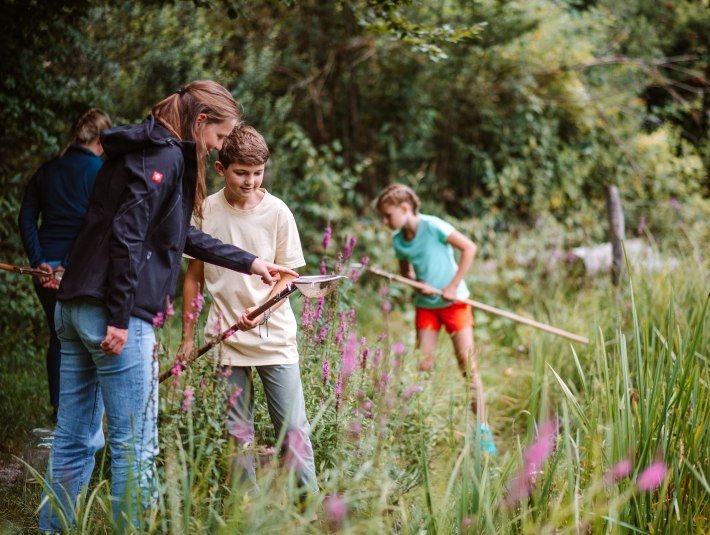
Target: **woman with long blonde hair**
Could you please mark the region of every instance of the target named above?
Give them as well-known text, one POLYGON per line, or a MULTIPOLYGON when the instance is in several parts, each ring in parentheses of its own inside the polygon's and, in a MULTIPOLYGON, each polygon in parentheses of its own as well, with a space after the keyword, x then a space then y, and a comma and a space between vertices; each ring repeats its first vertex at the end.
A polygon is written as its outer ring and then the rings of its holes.
POLYGON ((77 495, 86 490, 94 465, 94 454, 104 446, 102 416, 106 412, 111 462, 111 491, 114 502, 114 530, 123 531, 127 522, 139 525, 155 502, 156 486, 158 363, 153 357, 155 330, 171 307, 183 254, 242 273, 259 275, 269 285, 283 273, 297 275, 295 271, 267 262, 237 247, 219 241, 189 225, 194 210, 199 213, 205 193, 204 164, 208 151, 219 148, 240 119, 239 109, 230 92, 214 81, 195 81, 155 105, 150 116, 140 124, 115 128, 103 133, 101 140, 108 157, 98 176, 82 231, 77 239, 59 290, 55 324, 61 341, 62 361, 58 424, 47 473, 49 488, 40 515, 40 531, 61 531, 60 511, 72 522, 77 495))

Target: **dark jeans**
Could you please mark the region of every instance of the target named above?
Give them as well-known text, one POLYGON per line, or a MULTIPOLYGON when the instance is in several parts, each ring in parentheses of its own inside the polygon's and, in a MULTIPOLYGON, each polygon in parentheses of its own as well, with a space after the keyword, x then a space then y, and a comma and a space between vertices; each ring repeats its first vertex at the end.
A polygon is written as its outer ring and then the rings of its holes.
POLYGON ((34 283, 35 290, 46 316, 49 329, 49 344, 46 355, 46 364, 48 377, 50 400, 52 406, 56 408, 59 403, 59 388, 61 355, 60 350, 60 343, 55 329, 54 314, 57 294, 56 290, 45 288, 35 278, 34 283))

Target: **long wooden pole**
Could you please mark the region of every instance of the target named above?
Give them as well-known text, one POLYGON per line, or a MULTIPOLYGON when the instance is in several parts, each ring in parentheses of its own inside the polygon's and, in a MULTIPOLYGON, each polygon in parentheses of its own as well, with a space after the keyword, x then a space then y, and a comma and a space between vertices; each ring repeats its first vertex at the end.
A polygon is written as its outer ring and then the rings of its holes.
POLYGON ((35 268, 23 266, 19 266, 2 263, 0 263, 0 269, 13 272, 20 274, 24 274, 38 276, 47 276, 52 275, 52 271, 48 272, 35 268))
MULTIPOLYGON (((585 344, 589 344, 589 339, 585 337, 530 319, 511 312, 507 311, 470 299, 462 299, 457 301, 467 304, 477 309, 509 319, 550 333, 568 339, 585 344)), ((421 290, 429 286, 424 283, 410 279, 401 275, 390 273, 373 266, 368 266, 368 270, 375 274, 407 285, 421 290)), ((438 289, 434 289, 437 295, 441 295, 442 291, 438 289)))
MULTIPOLYGON (((176 362, 176 366, 183 370, 190 366, 193 362, 206 353, 215 346, 239 330, 238 324, 234 323, 217 337, 200 348, 183 362, 176 362)), ((251 320, 253 320, 277 303, 287 297, 298 289, 296 285, 291 283, 280 292, 272 297, 266 302, 250 313, 247 317, 251 320)), ((163 382, 173 375, 172 368, 162 373, 159 377, 159 383, 163 382)))

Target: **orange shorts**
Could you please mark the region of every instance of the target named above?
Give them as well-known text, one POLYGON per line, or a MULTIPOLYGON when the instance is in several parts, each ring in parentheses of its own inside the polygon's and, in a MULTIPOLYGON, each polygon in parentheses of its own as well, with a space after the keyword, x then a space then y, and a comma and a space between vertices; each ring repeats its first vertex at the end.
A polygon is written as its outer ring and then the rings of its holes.
POLYGON ((463 303, 455 303, 447 307, 432 309, 416 308, 415 326, 419 330, 431 330, 438 331, 443 325, 449 334, 474 326, 474 321, 471 306, 463 303))

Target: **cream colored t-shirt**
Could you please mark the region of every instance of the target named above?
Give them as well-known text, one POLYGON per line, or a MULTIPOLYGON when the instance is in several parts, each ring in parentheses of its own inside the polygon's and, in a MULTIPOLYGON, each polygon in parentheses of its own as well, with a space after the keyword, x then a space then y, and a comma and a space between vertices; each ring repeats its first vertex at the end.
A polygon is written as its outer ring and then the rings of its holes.
MULTIPOLYGON (((202 221, 193 217, 193 225, 226 243, 237 245, 265 260, 294 269, 305 265, 298 230, 293 215, 284 202, 262 189, 265 195, 257 206, 249 210, 238 209, 229 204, 223 189, 206 198, 202 221)), ((290 303, 286 302, 273 312, 268 322, 268 336, 265 325, 245 332, 237 331, 222 343, 220 350, 221 364, 236 366, 250 366, 288 364, 296 363, 299 359, 297 347, 297 325, 290 303)), ((206 288, 213 297, 205 329, 205 337, 208 341, 236 322, 246 308, 262 304, 267 301, 272 288, 262 282, 260 277, 250 276, 205 263, 204 268, 206 288)))

